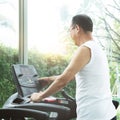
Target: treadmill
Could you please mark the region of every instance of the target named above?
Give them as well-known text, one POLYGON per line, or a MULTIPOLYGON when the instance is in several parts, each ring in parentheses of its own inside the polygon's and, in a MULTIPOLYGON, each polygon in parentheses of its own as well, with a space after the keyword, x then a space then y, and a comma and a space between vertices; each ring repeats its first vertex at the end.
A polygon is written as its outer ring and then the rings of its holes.
POLYGON ((34 66, 32 65, 15 64, 11 66, 13 67, 12 68, 13 78, 17 91, 17 92, 10 96, 4 104, 3 107, 3 109, 24 109, 36 111, 45 113, 48 118, 46 119, 51 120, 69 120, 73 118, 76 118, 76 104, 74 98, 73 98, 65 93, 65 92, 63 89, 61 92, 63 96, 63 98, 58 98, 51 96, 38 103, 36 103, 30 102, 30 97, 33 92, 38 92, 43 89, 44 89, 44 86, 41 85, 43 84, 38 82, 38 78, 40 78, 34 66))

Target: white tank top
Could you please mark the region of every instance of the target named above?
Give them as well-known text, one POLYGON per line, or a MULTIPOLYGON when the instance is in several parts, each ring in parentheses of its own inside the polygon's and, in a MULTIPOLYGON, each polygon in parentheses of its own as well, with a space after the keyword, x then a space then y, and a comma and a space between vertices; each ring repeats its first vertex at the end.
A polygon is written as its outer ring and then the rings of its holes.
POLYGON ((81 70, 76 74, 76 94, 77 112, 77 120, 109 120, 115 116, 116 115, 116 111, 114 106, 112 102, 112 97, 110 87, 109 69, 107 59, 105 54, 98 44, 93 40, 91 41, 89 41, 83 44, 82 46, 86 46, 86 47, 90 48, 91 52, 91 58, 88 64, 81 70))

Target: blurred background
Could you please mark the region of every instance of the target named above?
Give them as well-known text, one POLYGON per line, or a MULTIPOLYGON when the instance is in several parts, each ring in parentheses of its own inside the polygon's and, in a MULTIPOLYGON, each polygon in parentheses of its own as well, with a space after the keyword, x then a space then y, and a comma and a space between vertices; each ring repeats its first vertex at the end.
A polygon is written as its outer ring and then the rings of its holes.
MULTIPOLYGON (((0 105, 1 107, 8 97, 16 91, 13 81, 11 70, 11 64, 30 64, 34 65, 37 70, 39 74, 39 77, 55 75, 61 73, 67 65, 76 47, 73 43, 70 37, 68 32, 71 22, 72 17, 77 14, 85 14, 89 15, 92 19, 94 23, 94 32, 93 30, 94 39, 98 40, 98 41, 106 53, 109 61, 110 73, 111 90, 113 95, 113 99, 120 101, 120 64, 119 66, 120 60, 120 15, 120 0, 56 0, 11 0, 0 0, 0 92, 0 105)), ((75 82, 73 81, 65 88, 68 93, 74 97, 75 93, 75 82)), ((120 119, 120 111, 118 107, 118 120, 120 119)), ((58 93, 57 96, 61 96, 58 93)))

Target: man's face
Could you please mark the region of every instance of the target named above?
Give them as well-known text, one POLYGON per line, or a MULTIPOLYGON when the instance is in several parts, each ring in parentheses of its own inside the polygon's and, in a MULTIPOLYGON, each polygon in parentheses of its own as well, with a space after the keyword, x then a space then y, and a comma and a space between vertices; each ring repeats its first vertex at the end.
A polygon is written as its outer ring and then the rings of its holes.
POLYGON ((75 43, 75 31, 76 25, 71 25, 70 28, 70 35, 71 37, 74 41, 75 43))
POLYGON ((75 24, 73 25, 71 25, 70 28, 70 35, 73 40, 75 44, 76 46, 77 44, 77 38, 78 34, 77 29, 77 25, 75 24))

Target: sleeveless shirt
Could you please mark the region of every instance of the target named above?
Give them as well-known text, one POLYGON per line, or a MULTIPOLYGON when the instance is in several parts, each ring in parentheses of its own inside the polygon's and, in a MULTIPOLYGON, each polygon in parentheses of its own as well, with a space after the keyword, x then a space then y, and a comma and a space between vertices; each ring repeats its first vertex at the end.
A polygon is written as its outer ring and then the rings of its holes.
POLYGON ((92 40, 83 44, 82 46, 85 46, 89 48, 91 53, 91 57, 89 63, 84 66, 76 75, 75 77, 76 79, 76 94, 77 112, 77 120, 109 120, 115 116, 116 115, 116 111, 114 106, 112 102, 112 96, 110 88, 110 84, 109 69, 108 65, 107 58, 104 52, 100 46, 96 41, 92 40))

